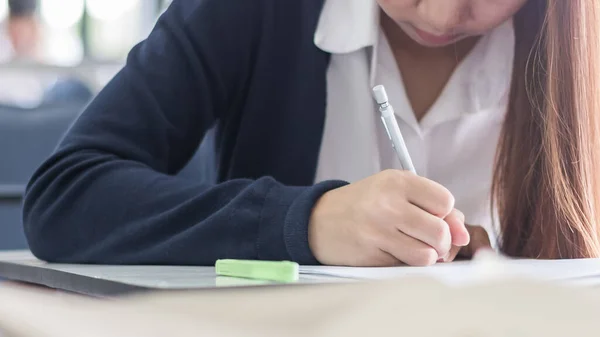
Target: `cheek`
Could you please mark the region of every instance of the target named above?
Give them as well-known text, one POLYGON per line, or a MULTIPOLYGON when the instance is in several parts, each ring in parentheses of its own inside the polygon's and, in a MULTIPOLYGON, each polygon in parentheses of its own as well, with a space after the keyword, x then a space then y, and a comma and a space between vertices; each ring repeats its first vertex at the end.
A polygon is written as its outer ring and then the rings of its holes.
POLYGON ((485 32, 491 30, 504 22, 516 14, 523 6, 527 0, 475 0, 472 10, 473 17, 472 28, 480 32, 485 32))
MULTIPOLYGON (((396 21, 403 21, 410 18, 414 15, 415 9, 416 0, 377 0, 378 4, 385 13, 396 21)), ((362 0, 367 1, 369 0, 362 0)))

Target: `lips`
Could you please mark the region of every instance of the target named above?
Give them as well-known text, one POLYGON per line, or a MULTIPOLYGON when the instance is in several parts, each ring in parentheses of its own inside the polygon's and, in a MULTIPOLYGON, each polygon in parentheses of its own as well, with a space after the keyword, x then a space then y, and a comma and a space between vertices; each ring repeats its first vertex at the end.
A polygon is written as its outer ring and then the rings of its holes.
POLYGON ((443 45, 448 44, 458 39, 462 35, 458 34, 437 35, 421 30, 417 28, 414 28, 415 33, 418 35, 421 40, 428 44, 435 45, 443 45))

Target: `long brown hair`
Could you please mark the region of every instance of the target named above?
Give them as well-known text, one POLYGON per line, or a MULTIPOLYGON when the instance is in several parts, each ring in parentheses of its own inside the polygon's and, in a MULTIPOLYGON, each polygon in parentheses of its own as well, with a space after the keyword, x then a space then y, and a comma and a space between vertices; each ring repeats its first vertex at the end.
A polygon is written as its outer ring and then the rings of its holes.
POLYGON ((499 145, 494 175, 492 203, 498 206, 501 233, 500 246, 503 252, 510 256, 553 259, 562 258, 600 257, 600 33, 600 0, 529 0, 514 17, 516 49, 510 101, 499 145))

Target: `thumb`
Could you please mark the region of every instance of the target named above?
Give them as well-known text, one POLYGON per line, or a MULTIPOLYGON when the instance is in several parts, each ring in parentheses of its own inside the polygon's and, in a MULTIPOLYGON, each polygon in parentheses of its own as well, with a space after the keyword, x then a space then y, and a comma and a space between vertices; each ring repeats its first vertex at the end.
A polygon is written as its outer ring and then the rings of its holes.
POLYGON ((450 231, 452 240, 452 244, 459 247, 463 247, 468 245, 470 241, 470 235, 465 225, 465 218, 463 213, 456 209, 455 209, 443 220, 448 224, 450 231))

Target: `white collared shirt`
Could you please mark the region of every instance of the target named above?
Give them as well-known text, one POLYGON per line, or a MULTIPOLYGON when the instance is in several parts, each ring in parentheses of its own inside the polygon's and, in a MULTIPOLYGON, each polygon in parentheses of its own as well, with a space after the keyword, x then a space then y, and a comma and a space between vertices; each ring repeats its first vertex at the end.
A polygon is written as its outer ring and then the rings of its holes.
POLYGON ((375 0, 326 0, 314 38, 316 46, 332 55, 327 75, 327 105, 325 126, 317 169, 316 182, 331 179, 339 179, 354 182, 386 169, 401 167, 383 126, 370 90, 377 84, 385 85, 391 104, 395 110, 399 126, 418 174, 442 184, 452 192, 456 200, 456 208, 464 212, 467 224, 483 226, 491 235, 492 213, 490 206, 490 194, 494 160, 502 123, 507 109, 515 46, 514 30, 511 19, 483 37, 456 69, 440 96, 419 123, 416 118, 406 93, 400 71, 379 22, 380 10, 375 0))

